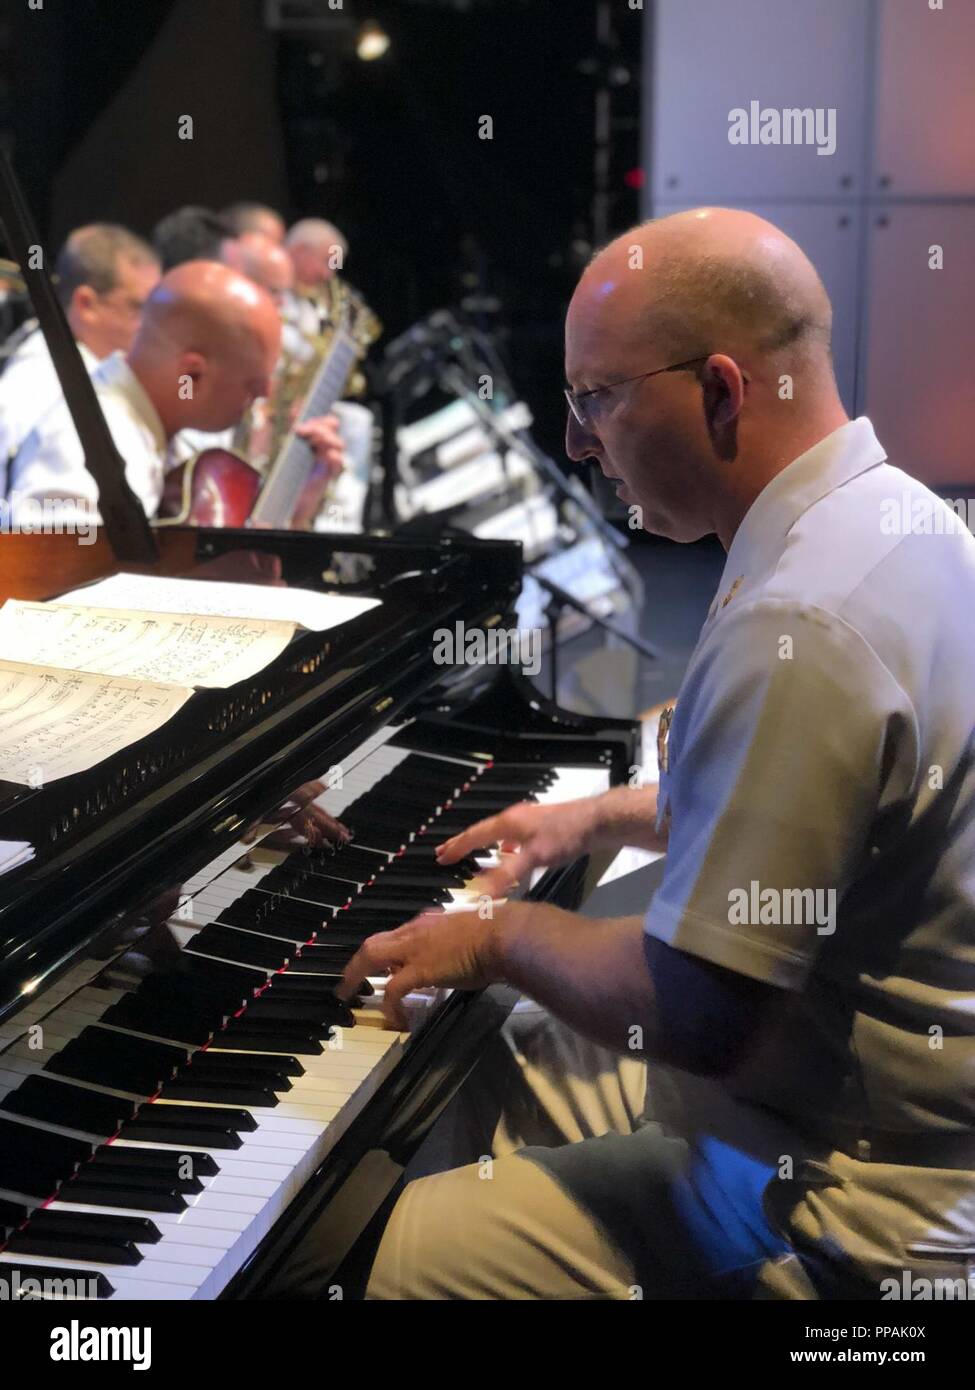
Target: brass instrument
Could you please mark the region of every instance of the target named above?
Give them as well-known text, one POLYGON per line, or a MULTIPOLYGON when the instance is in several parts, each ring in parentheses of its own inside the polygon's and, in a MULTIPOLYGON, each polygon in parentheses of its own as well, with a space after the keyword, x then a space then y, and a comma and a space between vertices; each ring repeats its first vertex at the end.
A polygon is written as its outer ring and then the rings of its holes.
MULTIPOLYGON (((233 444, 259 468, 276 456, 283 441, 291 430, 321 362, 330 349, 337 324, 344 322, 349 324, 364 356, 370 345, 382 335, 383 325, 359 293, 336 275, 314 291, 296 292, 295 298, 299 311, 304 313, 307 322, 287 321, 283 345, 270 396, 256 404, 238 427, 233 444)), ((362 372, 355 368, 342 395, 352 397, 364 395, 366 383, 362 372)))

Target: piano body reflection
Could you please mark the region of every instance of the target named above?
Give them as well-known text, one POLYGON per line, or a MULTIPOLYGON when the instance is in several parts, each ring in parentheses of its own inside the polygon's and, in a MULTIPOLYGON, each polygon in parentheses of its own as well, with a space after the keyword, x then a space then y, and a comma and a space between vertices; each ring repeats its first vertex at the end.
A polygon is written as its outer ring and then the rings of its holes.
MULTIPOLYGON (((440 666, 433 661, 436 628, 508 626, 522 579, 519 545, 459 537, 432 544, 360 537, 198 530, 191 541, 201 562, 245 548, 277 554, 287 583, 379 598, 381 605, 331 632, 298 632, 285 653, 256 677, 225 690, 198 691, 167 726, 86 772, 37 788, 0 784, 0 840, 30 841, 36 856, 0 877, 0 1276, 67 1281, 106 1300, 273 1297, 303 1242, 312 1241, 325 1287, 513 1002, 512 991, 455 992, 433 1006, 408 1037, 376 1027, 376 996, 363 993, 350 1009, 332 994, 341 969, 365 934, 398 925, 430 901, 445 912, 462 903, 482 860, 440 869, 432 856, 436 841, 525 796, 562 800, 622 781, 635 759, 635 726, 559 711, 509 668, 440 666), (327 785, 321 804, 355 831, 348 846, 283 850, 241 843, 245 828, 269 819, 295 788, 316 778, 327 785)), ((579 899, 585 865, 547 873, 531 893, 572 908, 579 899)))

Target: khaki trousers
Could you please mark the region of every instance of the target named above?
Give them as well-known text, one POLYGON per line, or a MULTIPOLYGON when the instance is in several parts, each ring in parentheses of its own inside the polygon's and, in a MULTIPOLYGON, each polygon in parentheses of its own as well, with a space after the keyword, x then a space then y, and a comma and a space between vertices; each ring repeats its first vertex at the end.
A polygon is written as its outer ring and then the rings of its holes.
POLYGON ((370 1299, 636 1299, 740 1295, 734 1279, 782 1256, 781 1242, 765 1229, 760 1212, 761 1179, 748 1176, 745 1198, 711 1200, 707 1174, 695 1176, 695 1131, 726 1135, 759 1165, 773 1165, 787 1139, 780 1127, 729 1100, 716 1085, 654 1067, 649 1090, 646 1063, 590 1043, 526 1000, 518 1007, 420 1153, 388 1223, 371 1274, 367 1295, 370 1299), (714 1283, 715 1274, 732 1277, 723 1295, 714 1283), (694 1227, 699 1207, 703 1224, 689 1236, 688 1212, 694 1227))

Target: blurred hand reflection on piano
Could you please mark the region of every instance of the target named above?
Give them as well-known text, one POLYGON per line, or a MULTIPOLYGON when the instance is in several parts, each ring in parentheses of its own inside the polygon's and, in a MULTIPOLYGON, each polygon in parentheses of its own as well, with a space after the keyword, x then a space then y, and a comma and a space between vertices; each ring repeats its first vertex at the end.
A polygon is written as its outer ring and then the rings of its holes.
POLYGON ((262 825, 274 824, 278 821, 285 822, 269 835, 262 837, 262 844, 270 848, 289 850, 297 848, 303 842, 316 849, 327 843, 346 844, 351 838, 350 830, 315 803, 315 799, 325 794, 327 788, 321 780, 313 780, 297 788, 269 819, 251 825, 240 838, 243 844, 251 844, 257 840, 262 825))

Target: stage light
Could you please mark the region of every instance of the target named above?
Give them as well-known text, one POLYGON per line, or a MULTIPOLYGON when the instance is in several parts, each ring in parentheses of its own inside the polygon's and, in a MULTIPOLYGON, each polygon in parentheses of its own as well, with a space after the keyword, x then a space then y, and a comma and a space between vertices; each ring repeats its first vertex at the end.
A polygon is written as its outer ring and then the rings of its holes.
POLYGON ((390 38, 387 32, 375 21, 367 21, 360 28, 356 38, 356 52, 361 61, 371 61, 376 60, 384 56, 390 47, 390 38))

